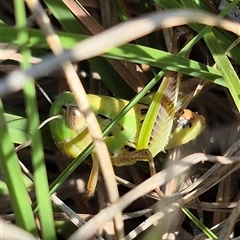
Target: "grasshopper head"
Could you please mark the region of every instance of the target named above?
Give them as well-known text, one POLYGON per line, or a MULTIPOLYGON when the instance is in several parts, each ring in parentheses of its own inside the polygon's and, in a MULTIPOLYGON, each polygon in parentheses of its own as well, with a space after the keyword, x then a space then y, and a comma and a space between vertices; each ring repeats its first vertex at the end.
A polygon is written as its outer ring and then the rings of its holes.
POLYGON ((50 115, 53 116, 59 115, 62 117, 52 120, 49 124, 52 137, 59 150, 65 153, 70 156, 74 157, 78 156, 83 149, 92 141, 88 133, 87 126, 86 126, 84 117, 81 114, 76 104, 73 94, 69 92, 64 92, 58 96, 52 106, 50 111, 50 115))
POLYGON ((183 109, 185 110, 181 110, 181 113, 177 121, 177 125, 174 131, 173 132, 171 137, 165 149, 170 149, 174 147, 182 145, 194 139, 204 130, 206 126, 206 122, 203 116, 200 115, 187 109, 183 109))

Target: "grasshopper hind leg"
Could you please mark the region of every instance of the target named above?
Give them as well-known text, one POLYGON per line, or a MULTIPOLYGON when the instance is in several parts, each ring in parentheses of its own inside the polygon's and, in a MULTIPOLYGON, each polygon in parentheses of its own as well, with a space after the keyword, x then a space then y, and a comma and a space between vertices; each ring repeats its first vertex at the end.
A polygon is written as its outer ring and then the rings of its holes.
MULTIPOLYGON (((151 154, 149 150, 147 149, 143 149, 139 150, 135 150, 126 154, 122 156, 123 155, 110 159, 112 160, 112 164, 119 167, 121 166, 132 165, 136 163, 138 161, 148 161, 150 170, 151 176, 155 175, 156 173, 155 165, 151 154)), ((99 164, 95 154, 92 154, 93 163, 91 171, 87 185, 86 196, 86 198, 90 198, 94 194, 96 187, 98 179, 99 173, 99 164)), ((156 188, 155 191, 161 199, 164 195, 159 188, 156 188)))
MULTIPOLYGON (((128 152, 126 155, 117 157, 112 159, 112 161, 113 165, 118 166, 134 165, 137 161, 148 161, 151 175, 152 176, 156 174, 156 171, 154 161, 151 152, 147 149, 143 149, 139 150, 135 150, 131 152, 128 152)), ((159 188, 156 188, 155 190, 159 197, 162 198, 164 195, 159 188)))

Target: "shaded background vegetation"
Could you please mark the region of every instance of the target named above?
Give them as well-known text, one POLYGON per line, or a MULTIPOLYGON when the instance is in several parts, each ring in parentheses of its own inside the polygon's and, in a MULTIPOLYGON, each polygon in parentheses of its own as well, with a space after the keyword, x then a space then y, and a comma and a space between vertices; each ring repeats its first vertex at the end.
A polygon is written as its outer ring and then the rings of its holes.
MULTIPOLYGON (((174 8, 194 7, 218 14, 220 1, 201 1, 198 6, 194 1, 192 6, 185 1, 123 1, 124 6, 119 6, 116 1, 80 1, 82 5, 93 18, 83 14, 78 18, 70 13, 77 10, 66 5, 61 1, 46 0, 42 3, 56 31, 68 34, 62 44, 68 49, 83 35, 93 35, 118 23, 147 12, 158 11, 174 8)), ((231 93, 226 85, 208 81, 198 96, 192 100, 188 107, 204 116, 208 125, 203 134, 194 141, 161 154, 157 157, 156 162, 159 171, 172 162, 196 152, 201 152, 213 155, 223 156, 231 145, 238 141, 237 150, 231 154, 239 157, 240 118, 239 112, 236 105, 240 102, 234 102, 231 93)), ((132 57, 132 48, 128 54, 127 49, 124 54, 117 52, 109 58, 99 57, 73 64, 82 81, 87 93, 106 95, 130 99, 154 77, 162 68, 163 62, 159 66, 148 64, 143 64, 143 57, 138 58, 138 54, 141 55, 142 48, 132 57), (129 58, 131 58, 131 62, 126 62, 129 58), (121 61, 111 59, 113 58, 120 59, 121 61)), ((198 197, 185 205, 206 227, 210 228, 227 219, 233 208, 239 200, 240 192, 239 166, 237 164, 234 172, 229 176, 213 173, 213 177, 217 183, 220 178, 224 178, 220 183, 206 190, 198 197)), ((106 206, 108 200, 105 193, 103 179, 99 180, 97 191, 92 199, 85 204, 84 194, 86 182, 90 172, 91 158, 82 163, 57 191, 58 196, 73 210, 86 220, 93 216, 106 206)), ((138 238, 162 239, 162 232, 176 234, 177 238, 192 239, 202 232, 181 212, 176 212, 165 216, 161 221, 162 228, 153 226, 139 236, 138 238)), ((3 100, 5 112, 17 116, 23 116, 21 124, 9 126, 15 146, 29 139, 26 120, 24 99, 22 91, 8 95, 3 100)), ((53 182, 72 160, 58 151, 53 143, 47 125, 42 130, 44 146, 44 155, 49 183, 53 182)), ((68 90, 63 73, 58 69, 36 81, 52 100, 61 92, 68 90)), ((175 29, 164 31, 160 30, 138 40, 133 43, 168 52, 171 45, 171 36, 175 29)), ((181 179, 185 179, 186 184, 189 185, 205 173, 211 170, 213 163, 204 163, 194 166, 189 172, 188 177, 183 174, 176 186, 170 185, 163 186, 162 190, 168 195, 178 192, 180 187, 184 185, 181 179)), ((117 175, 137 185, 149 176, 147 164, 140 163, 135 165, 115 169, 117 175)), ((192 49, 190 59, 205 65, 213 66, 215 62, 213 55, 219 53, 214 53, 209 47, 206 38, 200 40, 192 49)), ((77 228, 63 216, 58 208, 54 206, 57 234, 57 239, 67 239, 77 228)), ((10 1, 2 1, 0 12, 2 22, 13 28, 15 24, 15 14, 14 3, 10 1)), ((51 52, 46 43, 34 41, 34 36, 29 44, 32 56, 31 61, 34 64, 51 52)), ((20 56, 14 48, 11 54, 0 63, 1 77, 19 67, 19 60, 20 56)), ((3 177, 1 202, 0 207, 2 217, 14 223, 10 201, 3 177)), ((42 121, 48 117, 51 105, 37 87, 37 94, 38 112, 42 121)), ((146 196, 136 201, 127 208, 124 212, 135 212, 143 209, 148 210, 156 201, 146 196)), ((236 39, 235 35, 223 30, 214 29, 218 34, 218 39, 225 51, 229 45, 236 39)), ((125 232, 129 233, 147 218, 147 213, 140 216, 125 220, 125 232)), ((32 170, 32 157, 29 146, 18 152, 18 157, 31 172, 32 170)), ((238 44, 228 55, 237 76, 239 76, 240 50, 238 44)), ((39 29, 28 8, 26 7, 29 26, 33 29, 39 29)), ((113 235, 112 225, 106 224, 104 230, 103 237, 107 239, 113 235)), ((200 81, 189 74, 183 77, 183 81, 188 81, 187 85, 200 81)), ((232 236, 236 237, 240 235, 239 217, 234 226, 232 236)), ((119 189, 121 196, 128 191, 128 187, 119 183, 119 189)), ((35 196, 32 184, 28 182, 29 193, 34 202, 35 196)), ((1 42, 5 42, 9 37, 5 28, 2 32, 1 42)), ((194 34, 200 31, 199 25, 189 25, 194 34)), ((166 60, 168 64, 177 70, 179 64, 166 60)), ((17 43, 16 35, 13 35, 8 43, 17 43)), ((238 15, 233 15, 240 21, 238 4, 235 9, 238 15)), ((157 85, 151 91, 156 91, 157 85)), ((65 1, 66 4, 72 1, 65 1)))

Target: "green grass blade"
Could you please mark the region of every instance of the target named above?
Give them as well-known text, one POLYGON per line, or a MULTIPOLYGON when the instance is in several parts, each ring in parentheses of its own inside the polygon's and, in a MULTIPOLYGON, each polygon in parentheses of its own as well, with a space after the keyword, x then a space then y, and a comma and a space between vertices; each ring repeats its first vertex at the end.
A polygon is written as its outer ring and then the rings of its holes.
POLYGON ((28 123, 27 119, 22 117, 10 114, 5 113, 4 115, 7 125, 10 137, 12 142, 19 144, 21 144, 29 140, 30 139, 30 135, 27 130, 28 123))
POLYGON ((4 112, 2 102, 0 99, 0 129, 1 135, 0 142, 0 164, 4 174, 4 178, 7 185, 17 225, 36 236, 38 236, 36 225, 33 213, 29 199, 28 193, 24 184, 21 170, 19 165, 17 156, 14 150, 14 145, 11 140, 8 131, 4 117, 3 112, 4 112))
MULTIPOLYGON (((21 144, 26 143, 29 139, 30 141, 31 137, 28 130, 28 122, 27 118, 20 116, 8 113, 4 113, 4 115, 7 125, 10 137, 12 142, 14 143, 21 144)), ((43 140, 44 149, 53 150, 57 150, 56 146, 52 140, 50 131, 47 125, 41 129, 41 132, 43 140)))
MULTIPOLYGON (((129 99, 134 95, 134 91, 124 82, 120 76, 111 66, 106 59, 102 58, 94 58, 89 60, 92 65, 94 69, 96 69, 108 88, 115 97, 129 99), (120 89, 124 89, 124 91, 119 91, 120 89)), ((44 35, 40 30, 32 29, 28 31, 29 35, 29 39, 27 45, 28 47, 37 48, 49 48, 44 35)), ((2 34, 0 37, 0 42, 4 42, 19 45, 21 45, 21 41, 18 39, 16 30, 13 28, 8 26, 0 21, 0 27, 2 34)), ((61 43, 64 49, 71 49, 77 42, 87 38, 87 36, 78 34, 67 33, 61 32, 56 32, 60 38, 61 43)))
MULTIPOLYGON (((210 26, 206 28, 199 33, 200 35, 206 29, 204 39, 206 43, 222 74, 225 80, 229 90, 238 109, 240 112, 240 82, 238 77, 235 71, 230 62, 226 56, 226 54, 219 43, 218 39, 215 35, 219 35, 218 34, 215 29, 210 26), (215 30, 214 33, 211 29, 215 30)), ((219 17, 223 17, 233 9, 239 1, 240 0, 233 0, 219 15, 219 17)), ((186 7, 193 7, 197 8, 197 7, 193 2, 185 1, 187 0, 182 0, 182 1, 186 7)), ((219 42, 222 42, 221 38, 219 42)))
MULTIPOLYGON (((212 54, 222 74, 228 88, 233 98, 239 111, 240 109, 240 82, 238 77, 230 62, 225 55, 225 52, 224 52, 231 43, 230 39, 231 35, 228 39, 228 34, 222 34, 222 31, 208 26, 204 28, 197 24, 193 24, 195 25, 190 25, 197 31, 199 31, 197 38, 201 38, 205 34, 204 38, 208 47, 212 54)), ((204 5, 199 6, 199 4, 191 1, 182 0, 184 6, 187 7, 199 9, 205 9, 208 8, 204 5)), ((240 1, 234 0, 219 14, 219 17, 223 17, 240 1)), ((166 2, 167 1, 155 1, 157 2, 165 7, 173 8, 172 2, 176 2, 174 0, 166 2)), ((239 62, 239 58, 240 54, 233 53, 232 50, 229 56, 239 62)), ((235 47, 233 51, 238 51, 235 47)), ((181 8, 180 3, 178 8, 181 8)))
MULTIPOLYGON (((203 1, 196 1, 196 3, 192 1, 185 1, 183 2, 187 5, 185 6, 184 6, 177 1, 175 0, 163 1, 165 0, 154 0, 156 3, 167 9, 174 9, 179 8, 179 9, 188 7, 192 8, 196 8, 196 12, 198 10, 203 10, 211 12, 211 9, 205 5, 203 1)), ((212 32, 213 31, 217 38, 218 39, 222 41, 219 43, 225 52, 226 48, 227 49, 236 38, 237 37, 233 34, 229 32, 224 31, 221 29, 213 28, 212 32)), ((237 47, 233 49, 227 54, 231 58, 238 63, 240 63, 240 47, 237 47)), ((189 24, 190 27, 197 32, 199 32, 204 29, 204 25, 194 24, 189 24)), ((235 5, 236 0, 235 0, 227 7, 226 11, 230 11, 229 10, 233 5, 235 5)))
MULTIPOLYGON (((211 67, 197 62, 192 60, 187 59, 162 51, 138 45, 126 44, 126 45, 112 50, 103 56, 122 60, 126 60, 138 63, 145 63, 151 66, 164 68, 168 70, 174 71, 178 71, 192 76, 202 78, 209 80, 226 87, 226 84, 221 75, 220 71, 217 70, 211 67)), ((84 39, 85 37, 74 34, 58 33, 59 36, 64 48, 68 49, 75 45, 78 41, 84 39), (70 39, 68 42, 68 38, 70 39)), ((36 47, 48 47, 44 37, 40 31, 36 30, 29 30, 30 37, 29 42, 32 44, 27 46, 36 47), (40 41, 42 44, 38 45, 40 41)), ((12 28, 4 26, 3 24, 2 29, 4 33, 3 41, 15 44, 20 45, 20 43, 15 32, 12 28)), ((114 84, 117 80, 114 75, 110 74, 113 78, 112 77, 111 82, 114 86, 112 79, 115 79, 114 84)))
POLYGON ((34 177, 35 189, 37 200, 39 207, 38 212, 39 210, 39 216, 41 225, 41 229, 42 235, 44 239, 56 239, 56 235, 54 223, 53 212, 51 201, 49 197, 49 188, 48 183, 47 172, 44 160, 44 155, 42 141, 40 131, 38 130, 39 122, 39 118, 37 108, 36 95, 34 83, 33 81, 30 81, 24 89, 25 98, 26 102, 26 108, 28 119, 32 119, 29 122, 29 131, 31 134, 32 143, 31 145, 33 172, 34 177))
POLYGON ((50 10, 51 12, 63 27, 66 31, 73 33, 83 34, 85 33, 79 23, 74 16, 63 2, 64 1, 54 0, 44 0, 44 2, 50 10))
POLYGON ((111 0, 112 3, 115 8, 116 11, 119 17, 122 21, 126 21, 130 19, 131 17, 127 11, 125 7, 122 3, 124 2, 121 1, 111 0))
POLYGON ((50 194, 53 194, 63 183, 74 171, 83 161, 93 150, 94 148, 93 143, 92 143, 86 147, 77 158, 74 159, 64 170, 54 181, 50 186, 50 194))
MULTIPOLYGON (((49 195, 48 181, 45 163, 44 160, 44 155, 42 141, 40 131, 38 130, 39 122, 39 117, 37 107, 36 93, 35 88, 34 81, 29 81, 26 85, 24 89, 24 93, 26 106, 26 113, 29 120, 29 131, 31 135, 32 143, 31 154, 32 152, 32 158, 33 172, 35 184, 35 190, 37 199, 39 206, 39 215, 41 226, 41 232, 43 239, 56 239, 56 235, 53 216, 53 212, 51 202, 49 195)), ((27 25, 25 13, 25 8, 24 1, 15 0, 14 4, 15 8, 15 12, 18 35, 19 38, 22 43, 20 49, 23 59, 21 66, 25 69, 30 67, 29 60, 31 55, 30 50, 26 45, 28 38, 28 32, 26 31, 27 25)))
MULTIPOLYGON (((125 45, 114 49, 110 51, 104 55, 106 57, 134 62, 139 64, 144 63, 154 67, 163 68, 172 71, 181 72, 188 75, 208 80, 220 85, 226 87, 226 83, 222 77, 221 72, 211 67, 193 60, 186 59, 163 51, 143 46, 130 44, 125 45)), ((75 34, 58 33, 59 36, 64 48, 70 49, 73 45, 83 38, 83 36, 73 35, 75 34), (72 40, 67 41, 68 37, 72 40)), ((31 47, 38 47, 39 42, 41 42, 41 47, 47 47, 47 44, 43 35, 39 31, 35 30, 29 30, 31 47)), ((20 43, 13 29, 12 29, 3 25, 2 29, 4 32, 3 41, 15 44, 20 45, 20 43)), ((111 84, 117 88, 120 86, 113 83, 118 82, 119 75, 115 72, 118 78, 111 72, 104 70, 108 68, 102 68, 101 71, 105 71, 105 75, 111 76, 111 84)))
POLYGON ((222 73, 223 76, 227 84, 228 88, 235 103, 240 113, 240 81, 232 65, 226 56, 217 39, 213 32, 208 32, 204 37, 206 43, 208 47, 211 52, 213 57, 216 62, 218 67, 222 73))
POLYGON ((188 209, 182 206, 181 209, 189 219, 191 219, 194 224, 210 239, 218 239, 218 237, 209 229, 194 216, 188 209))

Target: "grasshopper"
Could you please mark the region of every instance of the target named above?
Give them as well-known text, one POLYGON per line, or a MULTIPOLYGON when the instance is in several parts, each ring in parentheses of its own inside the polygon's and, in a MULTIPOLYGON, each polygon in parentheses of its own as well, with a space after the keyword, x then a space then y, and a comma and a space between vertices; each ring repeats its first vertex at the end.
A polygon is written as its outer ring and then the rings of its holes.
MULTIPOLYGON (((149 106, 142 104, 136 104, 118 123, 105 138, 113 165, 118 166, 131 165, 139 161, 149 161, 151 176, 156 173, 151 153, 146 149, 137 149, 138 137, 149 106)), ((54 142, 60 150, 69 156, 75 158, 93 141, 88 132, 84 119, 76 105, 73 93, 66 92, 59 95, 56 99, 51 108, 50 115, 61 115, 61 119, 56 119, 50 122, 50 128, 54 142)), ((180 115, 177 121, 177 125, 169 138, 168 142, 164 148, 166 150, 186 143, 197 137, 201 133, 205 126, 205 121, 202 116, 187 109, 180 111, 180 115)), ((127 100, 118 99, 107 96, 100 96, 88 94, 87 97, 103 131, 109 124, 128 103, 127 100)), ((94 192, 96 187, 99 169, 98 162, 92 152, 93 164, 87 187, 86 195, 91 196, 94 192)))
MULTIPOLYGON (((112 129, 105 138, 112 162, 116 166, 131 165, 139 161, 148 161, 151 175, 156 174, 153 158, 157 153, 186 143, 196 138, 203 130, 205 126, 205 121, 202 116, 187 109, 177 109, 177 98, 181 75, 173 72, 167 72, 150 106, 145 104, 137 104, 126 114, 122 118, 112 129)), ((50 128, 54 142, 60 150, 71 157, 76 158, 92 141, 91 137, 84 119, 76 104, 73 94, 69 92, 65 92, 58 96, 52 106, 50 112, 50 116, 60 115, 61 117, 50 122, 50 128)), ((104 130, 109 124, 127 105, 129 101, 106 96, 100 96, 88 94, 87 96, 91 107, 95 114, 102 130, 104 130)), ((90 196, 94 193, 97 182, 99 170, 99 165, 93 150, 92 156, 93 160, 93 164, 87 187, 86 195, 90 196)), ((161 195, 158 188, 157 193, 161 195)))

